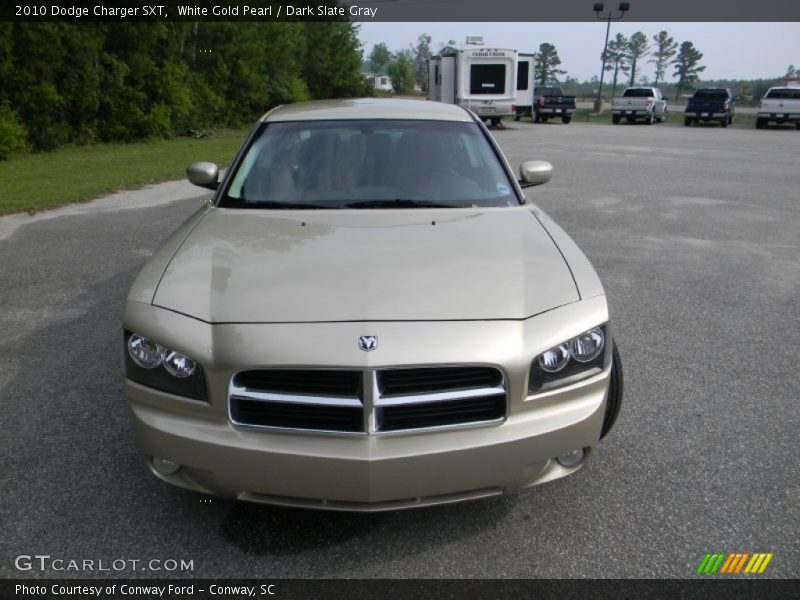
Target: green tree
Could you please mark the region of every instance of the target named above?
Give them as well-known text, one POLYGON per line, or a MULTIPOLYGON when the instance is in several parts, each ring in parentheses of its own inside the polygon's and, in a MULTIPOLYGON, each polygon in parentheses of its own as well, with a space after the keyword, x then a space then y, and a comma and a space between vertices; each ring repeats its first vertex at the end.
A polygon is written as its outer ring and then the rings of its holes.
POLYGON ((373 68, 377 73, 381 73, 391 60, 392 56, 390 51, 385 43, 381 42, 382 43, 375 44, 369 56, 369 60, 373 68))
MULTIPOLYGON (((620 73, 625 74, 629 73, 628 54, 628 41, 626 37, 619 32, 614 39, 609 43, 605 53, 605 71, 613 71, 612 87, 611 96, 615 96, 618 79, 620 73)), ((604 57, 601 52, 601 59, 604 57)))
POLYGON ((636 32, 631 37, 628 43, 628 54, 627 59, 630 65, 630 86, 636 85, 637 62, 649 53, 649 43, 647 38, 643 32, 636 32))
POLYGON ((360 72, 361 59, 360 42, 356 34, 355 25, 349 22, 305 22, 304 26, 306 31, 305 52, 302 63, 303 67, 303 77, 313 98, 329 98, 361 96, 367 94, 366 83, 360 72))
POLYGON ((538 85, 544 86, 553 83, 558 83, 558 75, 563 75, 567 72, 558 68, 561 63, 556 47, 549 43, 542 43, 539 47, 539 52, 534 55, 535 59, 535 79, 538 85))
POLYGON ((390 77, 392 81, 392 86, 395 92, 401 94, 406 94, 413 91, 415 80, 415 74, 413 66, 413 62, 409 51, 405 50, 396 53, 395 58, 387 65, 387 73, 390 77))
POLYGON ((699 62, 703 56, 694 46, 692 42, 688 41, 684 41, 681 45, 677 56, 673 63, 675 70, 672 77, 677 77, 677 81, 675 99, 677 100, 684 89, 691 88, 693 83, 699 80, 699 73, 705 70, 706 66, 699 66, 699 62))
POLYGON ((432 55, 430 47, 432 39, 430 35, 424 33, 419 35, 416 46, 411 46, 412 61, 416 82, 422 86, 426 85, 428 77, 428 61, 432 55))
POLYGON ((673 38, 669 36, 667 31, 662 31, 652 37, 655 47, 651 58, 648 62, 655 64, 655 78, 654 85, 657 86, 659 81, 663 80, 668 66, 671 62, 672 57, 676 54, 678 45, 673 38))

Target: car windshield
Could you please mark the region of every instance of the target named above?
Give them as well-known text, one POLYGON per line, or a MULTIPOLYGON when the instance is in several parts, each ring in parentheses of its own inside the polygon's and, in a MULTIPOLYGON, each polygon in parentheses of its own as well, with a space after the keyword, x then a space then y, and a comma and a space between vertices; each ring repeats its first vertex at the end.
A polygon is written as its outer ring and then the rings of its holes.
POLYGON ((502 206, 519 204, 513 185, 478 124, 462 122, 395 120, 341 120, 335 121, 269 122, 254 136, 218 206, 232 208, 393 208, 489 206, 502 206))

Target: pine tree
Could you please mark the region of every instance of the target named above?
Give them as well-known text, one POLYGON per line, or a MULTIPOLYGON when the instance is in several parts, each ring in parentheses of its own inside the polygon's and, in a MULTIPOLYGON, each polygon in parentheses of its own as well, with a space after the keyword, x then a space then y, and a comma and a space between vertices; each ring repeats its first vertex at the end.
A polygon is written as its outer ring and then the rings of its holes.
POLYGON ((538 85, 543 86, 552 83, 558 83, 558 75, 566 74, 566 71, 557 68, 562 63, 555 46, 549 43, 542 43, 539 48, 539 52, 535 54, 535 79, 538 85))
POLYGON ((703 56, 693 45, 691 41, 684 41, 680 46, 678 55, 672 64, 676 66, 672 77, 678 77, 675 99, 677 100, 684 89, 692 87, 691 84, 699 80, 698 74, 705 70, 706 66, 698 66, 699 62, 703 56))
POLYGON ((637 32, 632 35, 628 44, 628 60, 630 64, 630 86, 636 85, 636 81, 637 65, 638 61, 649 53, 649 43, 647 38, 643 32, 637 32))
POLYGON ((653 36, 655 47, 652 58, 648 62, 655 64, 655 78, 654 85, 657 86, 659 82, 664 78, 667 67, 670 63, 672 58, 677 52, 677 43, 667 32, 662 30, 659 34, 653 36))

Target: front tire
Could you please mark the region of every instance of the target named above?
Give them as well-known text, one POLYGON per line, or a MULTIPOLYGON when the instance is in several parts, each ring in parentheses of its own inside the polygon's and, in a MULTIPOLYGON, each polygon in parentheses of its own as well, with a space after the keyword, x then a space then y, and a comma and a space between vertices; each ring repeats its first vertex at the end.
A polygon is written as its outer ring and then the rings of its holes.
POLYGON ((684 122, 684 126, 688 127, 691 126, 692 122, 692 119, 689 117, 685 117, 684 122))
POLYGON ((501 120, 502 119, 498 117, 494 117, 490 119, 491 123, 491 126, 495 127, 499 125, 500 125, 501 120))
POLYGON ((647 115, 646 120, 646 124, 649 125, 653 125, 655 121, 654 113, 652 112, 651 112, 647 115))
POLYGON ((762 129, 767 125, 768 121, 767 119, 760 118, 756 118, 756 128, 758 129, 762 129))
POLYGON ((571 121, 571 116, 565 116, 563 117, 562 118, 562 123, 565 124, 569 124, 571 121))
POLYGON ((729 124, 727 119, 723 119, 720 123, 721 127, 726 128, 728 125, 729 124))
POLYGON ((614 343, 612 353, 612 363, 609 387, 606 402, 605 413, 600 437, 601 439, 607 435, 614 425, 619 415, 623 396, 623 375, 621 359, 616 343, 614 343))
POLYGON ((612 116, 612 123, 616 125, 620 123, 621 118, 620 115, 615 114, 613 115, 612 116))

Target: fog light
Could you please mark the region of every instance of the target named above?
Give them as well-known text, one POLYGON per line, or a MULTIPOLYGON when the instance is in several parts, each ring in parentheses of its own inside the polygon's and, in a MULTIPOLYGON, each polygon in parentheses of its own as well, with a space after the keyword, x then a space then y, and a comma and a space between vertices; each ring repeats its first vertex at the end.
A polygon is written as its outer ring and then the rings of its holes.
POLYGON ((179 471, 181 467, 180 465, 169 460, 156 457, 152 458, 152 464, 156 471, 163 475, 168 476, 173 475, 179 471))
POLYGON ((561 455, 556 458, 557 462, 562 466, 568 468, 572 468, 578 466, 583 460, 586 454, 584 448, 579 448, 561 455))

